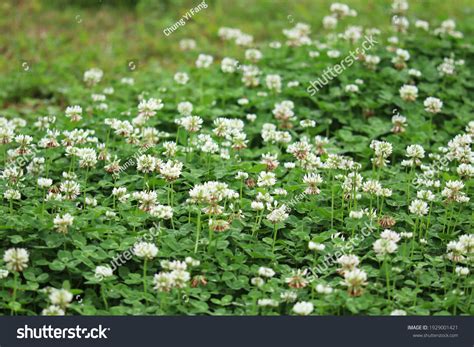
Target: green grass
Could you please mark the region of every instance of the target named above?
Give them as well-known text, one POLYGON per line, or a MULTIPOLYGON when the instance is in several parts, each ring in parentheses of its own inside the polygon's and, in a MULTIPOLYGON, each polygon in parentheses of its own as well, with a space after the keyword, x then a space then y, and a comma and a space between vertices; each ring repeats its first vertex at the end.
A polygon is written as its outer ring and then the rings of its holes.
MULTIPOLYGON (((160 72, 163 67, 175 67, 191 63, 195 54, 183 54, 177 46, 181 38, 193 38, 197 40, 198 51, 213 54, 218 59, 226 55, 240 57, 239 47, 224 47, 217 37, 217 31, 220 26, 236 27, 254 36, 256 41, 279 39, 283 40, 282 30, 299 21, 309 23, 314 33, 320 31, 322 18, 329 13, 329 7, 332 1, 326 0, 275 1, 265 0, 256 2, 248 0, 207 1, 208 8, 196 14, 186 25, 167 37, 163 34, 163 30, 177 21, 190 8, 197 5, 199 1, 114 1, 100 0, 74 1, 74 5, 66 1, 26 1, 19 4, 14 0, 3 2, 0 6, 0 49, 1 53, 0 60, 0 100, 5 105, 17 103, 26 97, 45 98, 53 92, 51 86, 72 83, 81 77, 84 70, 96 66, 104 70, 107 76, 109 72, 130 74, 127 65, 130 60, 138 61, 138 68, 134 73, 160 72), (28 72, 23 70, 28 65, 28 72)), ((469 37, 474 27, 474 7, 471 0, 457 0, 452 2, 427 0, 410 2, 410 18, 428 19, 434 25, 447 18, 455 18, 461 30, 469 37)), ((352 0, 345 2, 359 13, 358 17, 344 20, 344 25, 353 24, 386 28, 390 23, 390 18, 387 14, 391 1, 371 0, 352 0)))

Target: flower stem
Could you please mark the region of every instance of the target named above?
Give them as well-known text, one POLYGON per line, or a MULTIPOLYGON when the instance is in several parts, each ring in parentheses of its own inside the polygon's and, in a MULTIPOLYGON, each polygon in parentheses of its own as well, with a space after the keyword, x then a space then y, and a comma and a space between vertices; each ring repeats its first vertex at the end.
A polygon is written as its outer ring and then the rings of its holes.
POLYGON ((88 178, 89 172, 89 167, 88 169, 87 167, 85 176, 84 191, 84 208, 85 210, 86 202, 86 194, 88 178))
POLYGON ((201 228, 201 211, 200 207, 198 211, 197 222, 197 229, 196 238, 195 242, 194 253, 197 253, 198 246, 200 234, 201 228))
MULTIPOLYGON (((15 303, 16 301, 17 292, 18 280, 18 272, 15 271, 14 274, 14 285, 12 298, 12 302, 15 303)), ((11 312, 12 315, 14 311, 14 310, 12 307, 11 312)))
POLYGON ((105 293, 104 287, 105 286, 101 284, 101 295, 106 309, 108 310, 108 304, 105 293))
POLYGON ((331 229, 333 228, 334 224, 334 198, 335 194, 334 187, 334 178, 332 175, 331 180, 331 229))
POLYGON ((274 227, 274 235, 273 239, 272 254, 274 254, 274 252, 277 236, 277 226, 275 222, 274 227))
POLYGON ((143 272, 143 284, 144 292, 146 295, 147 291, 147 281, 146 277, 147 273, 147 258, 144 259, 143 272))

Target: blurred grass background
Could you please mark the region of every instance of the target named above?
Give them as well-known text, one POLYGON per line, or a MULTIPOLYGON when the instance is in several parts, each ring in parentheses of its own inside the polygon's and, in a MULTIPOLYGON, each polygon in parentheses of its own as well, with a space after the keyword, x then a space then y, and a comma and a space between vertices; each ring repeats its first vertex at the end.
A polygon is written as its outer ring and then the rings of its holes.
MULTIPOLYGON (((211 53, 218 59, 225 55, 241 58, 243 50, 233 44, 220 42, 216 32, 221 26, 236 27, 254 36, 256 42, 273 39, 285 41, 281 31, 301 21, 311 24, 314 39, 318 37, 318 32, 322 32, 321 19, 329 13, 330 0, 206 0, 208 7, 193 16, 187 24, 168 36, 163 35, 163 30, 178 21, 189 9, 198 5, 200 0, 79 0, 75 1, 59 0, 0 0, 0 101, 4 107, 20 102, 24 98, 47 98, 52 86, 60 84, 77 83, 86 69, 96 67, 103 69, 106 77, 118 73, 124 75, 132 73, 138 74, 153 71, 158 73, 164 69, 174 69, 184 64, 192 64, 199 52, 211 53), (180 52, 178 42, 183 38, 194 38, 198 47, 195 52, 180 52), (137 63, 137 69, 131 73, 127 66, 131 60, 137 63)), ((437 26, 443 19, 452 18, 456 20, 459 28, 471 42, 474 25, 474 0, 411 0, 408 18, 429 20, 432 26, 437 26)), ((343 2, 358 11, 358 17, 345 19, 339 29, 351 24, 381 27, 390 26, 390 0, 347 0, 343 2)))

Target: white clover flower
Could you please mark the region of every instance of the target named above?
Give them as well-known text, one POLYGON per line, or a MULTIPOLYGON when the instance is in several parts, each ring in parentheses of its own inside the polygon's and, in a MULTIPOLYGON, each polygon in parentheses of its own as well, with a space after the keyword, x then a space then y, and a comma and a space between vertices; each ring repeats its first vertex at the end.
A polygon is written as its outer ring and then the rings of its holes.
POLYGON ((67 213, 61 216, 57 214, 53 221, 54 225, 55 228, 57 232, 65 234, 68 232, 70 226, 73 224, 74 218, 71 214, 67 213))
POLYGON ((253 114, 247 114, 246 117, 246 119, 250 121, 250 122, 254 122, 257 118, 257 115, 253 114))
POLYGON ((410 69, 409 68, 408 73, 410 76, 418 78, 422 76, 421 72, 419 70, 415 69, 410 69))
POLYGON ((42 310, 41 315, 44 316, 63 316, 65 315, 65 311, 60 307, 56 305, 51 305, 46 308, 42 310))
POLYGON ((333 15, 329 15, 331 16, 325 16, 323 19, 323 25, 324 29, 333 29, 337 27, 338 21, 337 17, 333 15))
POLYGON ((345 86, 345 91, 351 93, 355 93, 359 92, 359 87, 355 84, 349 84, 345 86))
POLYGON ((432 97, 429 97, 424 100, 424 102, 425 110, 430 113, 436 114, 437 113, 441 112, 442 106, 443 106, 443 102, 440 99, 432 97))
POLYGON ((287 83, 287 87, 290 88, 294 88, 299 86, 300 85, 299 81, 290 81, 287 83))
POLYGON ((451 58, 444 58, 443 62, 437 67, 437 69, 439 72, 440 76, 448 76, 453 75, 455 74, 456 62, 451 58))
POLYGON ((399 90, 400 97, 404 100, 407 101, 415 101, 418 96, 418 89, 416 86, 412 85, 403 85, 399 90))
POLYGON ((158 249, 154 244, 142 241, 137 243, 136 243, 133 248, 133 252, 136 256, 140 258, 144 258, 150 260, 156 257, 157 253, 158 253, 158 249))
POLYGON ((349 271, 344 274, 344 283, 348 288, 351 295, 356 296, 360 295, 362 292, 362 287, 366 285, 367 283, 367 276, 366 272, 360 269, 356 268, 350 271, 349 271))
POLYGON ((407 18, 402 16, 397 16, 397 15, 392 17, 392 25, 395 29, 398 32, 405 33, 407 30, 409 26, 409 22, 407 18))
POLYGON ((137 171, 139 172, 146 173, 150 173, 154 171, 155 171, 157 163, 157 159, 154 157, 150 155, 142 155, 136 159, 137 171))
POLYGON ((107 266, 97 266, 95 269, 95 276, 98 278, 102 279, 107 277, 111 277, 113 274, 113 270, 109 267, 111 266, 105 265, 107 266))
POLYGON ((173 216, 173 210, 171 206, 167 206, 158 204, 158 205, 152 207, 149 211, 150 215, 157 218, 167 220, 172 218, 173 216))
POLYGON ((0 279, 3 279, 7 277, 9 273, 9 271, 4 269, 0 269, 0 279))
POLYGON ((314 309, 314 305, 312 303, 302 301, 304 302, 299 302, 294 305, 292 311, 298 315, 306 316, 312 313, 314 309))
POLYGON ((201 117, 195 116, 185 116, 179 120, 179 125, 183 126, 187 131, 192 132, 197 132, 201 129, 203 121, 201 117))
POLYGON ((183 39, 179 41, 179 46, 182 51, 186 51, 193 50, 196 48, 196 41, 192 39, 183 39))
POLYGON ((435 195, 429 190, 421 190, 417 192, 417 198, 422 200, 429 201, 431 201, 430 202, 435 200, 435 195))
POLYGON ((350 7, 348 5, 341 3, 332 3, 330 7, 330 10, 333 14, 335 16, 338 18, 341 18, 352 15, 350 7))
POLYGON ((209 55, 203 54, 199 54, 198 58, 195 63, 195 64, 197 68, 209 68, 213 62, 213 57, 209 55))
POLYGON ((171 273, 174 283, 173 283, 175 288, 185 288, 188 284, 191 278, 189 272, 182 270, 173 270, 171 273))
POLYGON ((255 277, 250 280, 251 284, 257 287, 260 287, 264 285, 265 283, 264 279, 263 279, 260 277, 255 277))
POLYGON ((96 166, 97 162, 97 154, 94 148, 77 148, 75 152, 75 156, 79 157, 79 164, 81 168, 93 168, 96 166))
POLYGON ((359 210, 357 211, 350 211, 349 216, 351 218, 357 219, 361 219, 364 215, 364 211, 363 210, 359 210))
POLYGON ((281 90, 282 83, 280 75, 274 74, 270 74, 268 75, 267 75, 265 80, 267 88, 276 92, 280 94, 281 90))
POLYGON ((469 178, 474 177, 474 165, 469 164, 465 163, 461 163, 456 170, 456 171, 461 177, 465 178, 469 178))
POLYGON ((363 191, 368 193, 370 194, 379 195, 382 189, 382 187, 379 181, 370 179, 368 179, 363 185, 363 191))
POLYGON ((163 147, 164 151, 163 154, 167 157, 175 157, 178 150, 178 146, 177 146, 176 142, 168 141, 163 143, 163 147))
POLYGON ((333 292, 333 288, 328 285, 321 284, 317 284, 316 289, 317 292, 321 294, 331 294, 333 292))
POLYGON ((222 72, 227 73, 233 73, 240 67, 239 62, 235 59, 227 57, 225 57, 221 62, 221 68, 222 72))
POLYGON ((330 58, 336 58, 340 57, 341 53, 339 50, 328 50, 327 52, 327 56, 330 58))
POLYGON ((285 205, 280 206, 282 207, 277 208, 272 211, 267 215, 267 219, 271 222, 275 224, 280 223, 284 221, 289 217, 288 213, 286 213, 286 209, 287 209, 285 205))
POLYGON ((256 63, 263 58, 262 52, 257 49, 247 49, 245 52, 245 58, 253 63, 256 63))
POLYGON ((89 206, 93 206, 93 207, 97 206, 97 199, 95 198, 90 197, 86 197, 85 202, 86 205, 89 206))
POLYGON ((175 283, 175 279, 172 273, 168 272, 160 272, 162 273, 155 274, 154 277, 153 281, 154 285, 154 289, 161 292, 168 292, 174 287, 175 283))
POLYGON ((5 168, 3 172, 1 177, 6 180, 10 183, 14 184, 20 181, 22 176, 24 174, 22 169, 16 166, 12 165, 5 168))
POLYGON ((245 180, 246 179, 249 177, 248 173, 240 171, 238 171, 237 175, 234 177, 237 179, 245 180))
POLYGON ((189 81, 189 77, 187 73, 183 72, 178 72, 174 74, 174 79, 178 84, 185 85, 189 81))
POLYGON ((416 167, 421 165, 422 163, 421 159, 422 160, 425 156, 425 152, 424 148, 420 145, 415 144, 413 145, 409 145, 406 150, 406 156, 410 159, 402 161, 401 165, 403 166, 416 167))
POLYGON ((19 200, 21 199, 21 195, 20 191, 19 191, 15 189, 7 189, 4 193, 3 195, 5 199, 10 200, 19 200))
POLYGON ((161 100, 162 99, 156 99, 152 98, 147 100, 144 99, 140 102, 138 106, 139 116, 144 118, 147 119, 153 116, 158 112, 155 111, 161 110, 164 106, 164 105, 161 100))
POLYGON ((92 68, 84 72, 83 80, 87 85, 92 86, 98 84, 101 80, 103 76, 103 71, 100 69, 96 68, 92 68))
POLYGON ((286 37, 288 39, 286 43, 289 46, 299 47, 299 46, 311 44, 311 40, 308 35, 310 34, 310 25, 303 23, 298 23, 292 28, 283 30, 283 33, 286 37))
POLYGON ((65 114, 68 119, 69 117, 71 121, 76 122, 81 120, 82 118, 82 107, 77 105, 75 106, 68 106, 66 109, 65 114))
POLYGON ((389 229, 385 229, 380 235, 381 239, 385 239, 388 240, 395 242, 395 243, 399 241, 401 237, 400 236, 398 233, 389 229))
POLYGON ((424 201, 417 199, 413 201, 412 201, 409 207, 409 212, 418 216, 423 216, 427 214, 429 210, 428 204, 424 201))
POLYGON ((288 303, 290 302, 294 302, 297 298, 297 293, 293 291, 285 291, 280 294, 280 296, 281 300, 288 303))
POLYGON ((405 0, 395 0, 392 2, 391 9, 392 7, 392 12, 398 14, 402 14, 406 12, 408 10, 409 6, 408 2, 405 0))
POLYGON ((402 60, 404 61, 408 61, 410 59, 410 55, 408 51, 400 48, 398 48, 395 53, 396 53, 397 58, 402 60))
POLYGON ((51 186, 53 182, 53 180, 48 178, 38 178, 37 183, 40 188, 47 188, 51 186))
POLYGON ((64 309, 66 307, 70 304, 73 298, 73 297, 72 293, 65 289, 58 289, 52 288, 50 293, 49 295, 49 299, 53 305, 56 305, 64 309))
POLYGON ((258 271, 258 273, 260 276, 270 278, 274 276, 275 275, 275 271, 273 269, 265 267, 260 267, 258 271))
POLYGON ((189 265, 193 267, 195 267, 200 265, 200 261, 193 258, 189 256, 185 258, 185 262, 189 265))
POLYGON ((153 207, 157 205, 157 195, 156 191, 143 191, 141 192, 134 192, 132 196, 133 196, 134 199, 138 201, 139 205, 139 209, 143 210, 144 211, 148 211, 153 207))
POLYGON ((320 192, 319 186, 323 181, 322 177, 318 174, 312 173, 311 174, 307 174, 303 177, 303 181, 308 187, 303 191, 307 194, 311 195, 315 194, 319 194, 320 192))
POLYGON ((174 260, 172 261, 164 260, 160 262, 160 264, 164 269, 169 270, 177 270, 182 271, 187 270, 187 262, 183 261, 174 260))
POLYGON ((187 101, 183 101, 185 102, 180 102, 177 107, 178 112, 182 115, 185 116, 190 116, 193 110, 193 104, 187 101))
POLYGON ((319 251, 323 251, 325 249, 325 245, 323 244, 317 243, 313 241, 309 241, 308 246, 308 247, 310 250, 319 251))
POLYGON ((125 77, 121 78, 120 82, 121 84, 130 85, 134 85, 135 81, 134 82, 134 78, 130 77, 125 77))
POLYGON ((392 316, 406 316, 407 314, 407 312, 403 310, 399 309, 395 309, 397 310, 393 310, 390 314, 392 316))
POLYGON ((257 184, 260 187, 268 187, 272 186, 276 184, 276 178, 275 173, 262 171, 259 175, 258 177, 257 184))
POLYGON ((275 49, 280 49, 281 47, 282 46, 280 42, 276 41, 273 41, 269 43, 269 47, 275 49))
POLYGON ((422 20, 416 20, 415 23, 415 27, 419 29, 421 29, 427 31, 429 30, 429 22, 422 20))
POLYGON ((376 158, 371 159, 374 164, 379 167, 385 167, 388 161, 385 159, 387 158, 391 155, 393 148, 391 144, 387 142, 383 141, 373 140, 370 145, 370 148, 374 150, 375 152, 375 156, 376 158))
POLYGON ((374 250, 377 255, 382 257, 388 254, 393 254, 398 248, 397 243, 389 239, 383 238, 375 241, 373 245, 374 250))
POLYGON ((466 276, 470 274, 470 272, 469 268, 465 267, 457 266, 455 269, 456 274, 459 276, 466 276))
POLYGON ((343 255, 337 259, 337 263, 342 267, 338 271, 343 274, 352 270, 358 266, 360 261, 359 262, 359 258, 355 255, 350 254, 348 255, 343 255))
POLYGON ((159 167, 160 171, 160 174, 169 182, 170 182, 174 181, 180 177, 182 171, 183 165, 183 163, 178 161, 171 161, 171 160, 164 163, 161 163, 159 167))
POLYGON ((278 301, 277 301, 273 299, 269 299, 263 298, 265 299, 258 299, 257 304, 258 306, 265 307, 278 307, 278 301))
POLYGON ((23 248, 11 248, 5 251, 3 259, 6 264, 7 270, 20 272, 24 270, 28 267, 29 254, 27 250, 23 248))
POLYGON ((259 211, 263 210, 265 207, 264 203, 259 201, 253 201, 252 200, 251 205, 252 210, 259 211))
POLYGON ((112 189, 112 195, 118 199, 121 203, 124 203, 129 199, 130 195, 131 194, 127 194, 127 188, 125 187, 117 187, 112 189))

